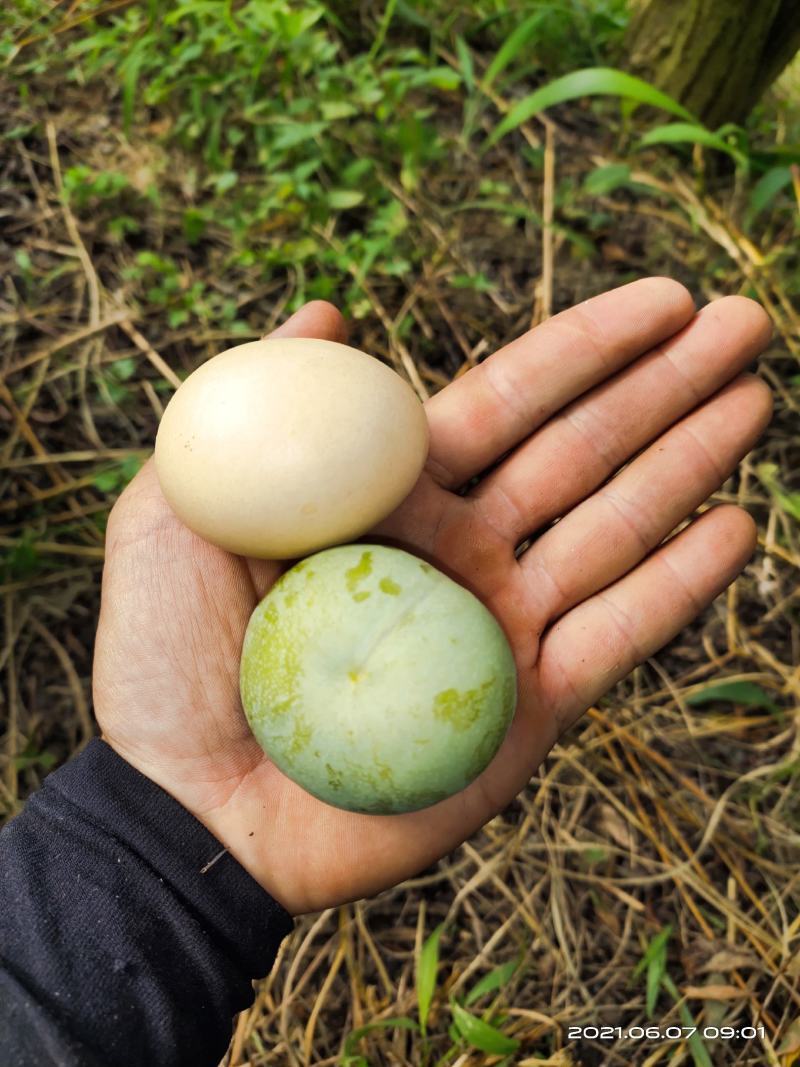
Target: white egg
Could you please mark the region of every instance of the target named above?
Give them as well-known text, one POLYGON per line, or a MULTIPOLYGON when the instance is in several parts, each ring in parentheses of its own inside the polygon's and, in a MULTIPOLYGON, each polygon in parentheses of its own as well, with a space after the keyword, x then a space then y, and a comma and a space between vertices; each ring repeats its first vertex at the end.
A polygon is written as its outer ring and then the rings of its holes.
POLYGON ((295 558, 360 537, 393 511, 411 491, 425 463, 429 444, 427 419, 419 399, 409 385, 386 365, 356 349, 332 341, 287 338, 252 342, 225 351, 199 367, 182 383, 165 410, 156 438, 155 463, 163 494, 182 521, 202 537, 235 553, 261 558, 295 558))

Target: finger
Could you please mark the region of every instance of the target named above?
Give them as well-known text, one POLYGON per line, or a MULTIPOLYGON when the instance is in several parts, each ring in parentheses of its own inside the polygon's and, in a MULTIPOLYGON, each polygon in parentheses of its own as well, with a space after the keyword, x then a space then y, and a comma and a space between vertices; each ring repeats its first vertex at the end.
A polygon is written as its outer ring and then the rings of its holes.
POLYGON ((459 488, 521 442, 562 407, 683 327, 695 312, 691 296, 683 286, 668 278, 645 278, 590 299, 558 315, 503 348, 426 402, 431 434, 429 470, 438 483, 447 488, 459 488))
POLYGON ((272 339, 286 337, 304 337, 336 341, 340 343, 347 343, 347 328, 344 318, 335 306, 323 300, 314 300, 304 305, 284 323, 265 337, 272 339))
POLYGON ((552 620, 631 570, 686 518, 725 482, 743 456, 751 449, 769 421, 772 408, 772 393, 762 379, 745 374, 662 436, 629 466, 540 537, 518 560, 528 588, 535 589, 546 618, 552 620))
POLYGON ((584 499, 645 445, 727 383, 748 366, 768 342, 772 328, 769 318, 759 304, 742 297, 726 297, 705 306, 679 334, 563 410, 476 487, 472 494, 498 530, 516 544, 584 499))
POLYGON ((757 534, 755 523, 745 511, 730 504, 712 509, 653 554, 629 574, 567 613, 543 635, 536 670, 541 701, 554 712, 560 729, 564 729, 630 671, 661 648, 707 607, 744 567, 755 549, 757 534))

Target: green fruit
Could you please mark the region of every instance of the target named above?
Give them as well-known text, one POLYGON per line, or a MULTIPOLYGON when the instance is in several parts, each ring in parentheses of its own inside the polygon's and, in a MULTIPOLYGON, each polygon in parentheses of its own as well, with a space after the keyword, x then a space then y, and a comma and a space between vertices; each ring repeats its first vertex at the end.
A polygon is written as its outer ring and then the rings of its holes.
POLYGON ((516 704, 516 671, 512 653, 498 622, 474 595, 425 562, 401 550, 378 545, 351 544, 318 552, 287 571, 255 610, 247 627, 241 663, 241 695, 248 721, 260 745, 286 775, 316 797, 338 807, 361 812, 393 814, 427 807, 463 789, 489 764, 506 733, 516 704))

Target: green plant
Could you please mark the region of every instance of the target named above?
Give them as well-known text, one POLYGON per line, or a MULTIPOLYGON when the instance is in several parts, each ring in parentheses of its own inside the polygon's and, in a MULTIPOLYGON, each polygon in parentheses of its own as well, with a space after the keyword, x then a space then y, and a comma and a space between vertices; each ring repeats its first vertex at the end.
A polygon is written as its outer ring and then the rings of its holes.
POLYGON ((775 712, 779 710, 777 705, 771 697, 761 686, 749 681, 722 681, 704 686, 686 698, 686 703, 691 706, 699 706, 717 701, 726 702, 752 707, 764 708, 775 712))
MULTIPOLYGON (((220 267, 228 271, 259 269, 265 278, 289 275, 295 284, 290 309, 313 297, 334 298, 354 317, 364 316, 372 301, 367 289, 417 272, 428 251, 409 228, 406 213, 387 178, 414 195, 430 170, 445 166, 460 141, 468 140, 490 103, 478 89, 471 48, 497 48, 487 84, 505 90, 526 74, 556 72, 572 64, 595 60, 625 26, 625 0, 545 2, 524 0, 512 10, 498 0, 480 0, 462 12, 411 0, 386 3, 370 35, 347 7, 302 0, 288 10, 283 0, 251 0, 235 6, 224 0, 179 0, 168 8, 141 0, 110 10, 99 0, 86 0, 79 19, 64 18, 57 7, 46 13, 27 3, 18 6, 8 23, 17 31, 6 36, 5 55, 22 93, 27 79, 45 63, 69 84, 102 85, 130 137, 151 119, 166 150, 185 152, 183 234, 193 246, 222 241, 228 250, 220 267), (461 134, 448 134, 442 119, 463 94, 470 119, 461 134), (464 65, 457 71, 441 57, 454 40, 464 65)), ((105 238, 116 245, 133 235, 146 241, 160 192, 173 175, 156 174, 149 201, 130 187, 130 177, 83 163, 66 171, 65 186, 76 211, 105 205, 115 213, 103 216, 105 238)), ((181 290, 175 271, 152 264, 162 278, 142 277, 135 293, 165 309, 171 326, 220 317, 220 310, 207 293, 181 290)), ((170 251, 147 241, 147 251, 168 261, 170 251)))
POLYGON ((0 576, 4 582, 25 579, 35 574, 40 565, 40 557, 35 546, 35 538, 31 531, 26 529, 13 545, 4 549, 0 558, 0 576))
POLYGON ((420 1030, 424 1036, 427 1032, 427 1025, 430 1008, 437 981, 439 962, 439 942, 445 926, 441 923, 425 941, 421 949, 416 978, 419 1022, 420 1030))
POLYGON ((136 456, 129 456, 119 463, 97 473, 93 479, 94 486, 103 493, 112 493, 121 491, 132 479, 141 467, 141 460, 136 456))
MULTIPOLYGON (((800 161, 800 146, 756 153, 750 151, 747 131, 734 123, 727 123, 715 131, 710 130, 693 117, 689 111, 669 96, 648 83, 623 71, 610 68, 595 67, 575 71, 545 85, 518 101, 490 134, 486 145, 492 145, 544 109, 572 100, 589 96, 613 96, 622 100, 624 113, 630 115, 636 107, 646 105, 670 113, 681 121, 656 126, 647 131, 636 145, 636 149, 659 144, 686 144, 711 148, 729 155, 745 175, 754 165, 761 170, 767 170, 781 160, 800 161)), ((772 178, 768 187, 761 190, 755 206, 765 206, 771 193, 789 183, 782 170, 779 179, 772 178)))
POLYGON ((499 994, 520 970, 521 958, 517 957, 492 969, 479 980, 463 998, 449 997, 447 1003, 450 1019, 445 1031, 430 1032, 429 1025, 431 1009, 439 987, 440 945, 446 926, 440 923, 425 940, 420 952, 416 970, 418 1021, 406 1016, 375 1021, 352 1032, 345 1041, 341 1067, 368 1067, 369 1062, 357 1049, 359 1041, 373 1030, 397 1027, 418 1032, 422 1042, 425 1064, 430 1063, 435 1041, 440 1043, 446 1034, 452 1043, 435 1061, 437 1067, 443 1067, 463 1052, 464 1047, 501 1056, 503 1064, 511 1064, 509 1058, 519 1049, 520 1041, 505 1034, 497 1026, 505 1020, 492 1004, 479 1016, 468 1010, 470 1006, 494 993, 499 994))
POLYGON ((764 463, 757 465, 756 474, 761 482, 784 513, 796 520, 800 521, 800 492, 791 492, 786 490, 781 483, 779 466, 773 463, 764 463))
POLYGON ((120 405, 130 398, 131 392, 128 382, 136 372, 137 366, 136 362, 131 356, 116 361, 95 374, 95 380, 99 393, 106 402, 112 405, 120 405))
POLYGON ((672 925, 667 925, 650 941, 638 965, 634 970, 632 978, 635 979, 644 972, 646 976, 646 1014, 649 1019, 653 1018, 655 1011, 657 998, 662 985, 662 981, 666 972, 667 958, 667 945, 672 932, 672 925))
POLYGON ((96 172, 84 164, 67 168, 63 176, 64 189, 71 202, 79 208, 83 208, 94 199, 103 200, 111 200, 130 187, 128 179, 125 175, 111 171, 102 171, 96 172))

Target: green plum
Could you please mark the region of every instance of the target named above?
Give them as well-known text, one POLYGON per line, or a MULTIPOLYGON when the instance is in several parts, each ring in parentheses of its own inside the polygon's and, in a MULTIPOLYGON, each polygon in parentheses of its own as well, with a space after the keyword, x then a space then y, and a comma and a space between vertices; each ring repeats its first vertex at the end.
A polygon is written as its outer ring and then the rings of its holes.
POLYGON ((247 719, 262 748, 287 776, 319 799, 337 807, 365 813, 392 814, 425 808, 463 789, 487 766, 502 742, 514 713, 517 693, 515 661, 503 631, 487 608, 470 592, 421 559, 399 549, 369 544, 351 544, 324 550, 300 562, 284 574, 252 614, 245 637, 241 665, 241 695, 247 719))

